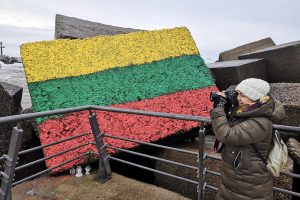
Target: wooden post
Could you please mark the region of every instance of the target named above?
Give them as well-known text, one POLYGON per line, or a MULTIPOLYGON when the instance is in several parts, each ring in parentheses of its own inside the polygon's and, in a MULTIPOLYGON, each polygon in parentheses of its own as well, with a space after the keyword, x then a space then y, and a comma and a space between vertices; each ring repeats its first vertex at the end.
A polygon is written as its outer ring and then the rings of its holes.
POLYGON ((1 56, 3 56, 3 48, 5 48, 5 45, 4 47, 2 42, 0 42, 1 56))

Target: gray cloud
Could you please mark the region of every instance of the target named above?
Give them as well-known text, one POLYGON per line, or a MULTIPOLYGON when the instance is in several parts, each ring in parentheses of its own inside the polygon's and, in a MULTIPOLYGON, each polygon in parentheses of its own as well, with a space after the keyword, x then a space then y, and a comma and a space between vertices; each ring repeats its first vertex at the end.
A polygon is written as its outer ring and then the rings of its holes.
POLYGON ((30 27, 26 28, 6 25, 0 25, 0 40, 4 42, 5 49, 3 51, 5 55, 7 55, 19 57, 20 55, 20 50, 19 46, 25 43, 30 42, 34 42, 44 40, 49 40, 54 38, 54 31, 50 29, 41 29, 30 27), (1 31, 4 30, 6 31, 1 31))
POLYGON ((33 0, 22 1, 12 0, 1 0, 0 15, 0 41, 3 41, 7 47, 5 51, 9 55, 19 55, 18 46, 23 43, 27 42, 53 39, 54 32, 55 14, 59 13, 65 15, 102 23, 125 27, 145 29, 149 29, 171 28, 177 26, 186 26, 191 32, 195 40, 201 54, 207 62, 211 62, 217 59, 220 52, 233 48, 240 45, 267 37, 271 37, 275 43, 279 44, 299 40, 300 26, 300 12, 297 10, 300 6, 300 1, 296 0, 275 0, 246 1, 234 0, 222 1, 212 0, 208 1, 190 0, 185 1, 171 0, 154 0, 148 1, 144 0, 116 0, 112 1, 94 0, 66 0, 62 1, 58 0, 45 1, 33 0), (8 24, 4 22, 11 22, 16 24, 8 24))

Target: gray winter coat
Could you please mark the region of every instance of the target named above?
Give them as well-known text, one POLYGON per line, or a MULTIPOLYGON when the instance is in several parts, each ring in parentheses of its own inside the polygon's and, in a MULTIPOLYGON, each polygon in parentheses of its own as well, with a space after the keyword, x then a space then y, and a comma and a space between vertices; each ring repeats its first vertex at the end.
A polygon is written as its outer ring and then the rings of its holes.
POLYGON ((267 103, 256 109, 251 111, 239 113, 233 112, 228 122, 227 118, 222 108, 214 108, 211 112, 212 125, 216 138, 225 145, 222 155, 222 161, 221 184, 218 191, 216 199, 233 200, 242 200, 246 199, 257 200, 264 200, 273 199, 273 177, 268 171, 263 161, 258 156, 253 148, 250 144, 254 144, 262 156, 266 157, 272 136, 272 130, 273 122, 276 122, 284 117, 285 113, 282 105, 276 100, 270 99, 267 103))

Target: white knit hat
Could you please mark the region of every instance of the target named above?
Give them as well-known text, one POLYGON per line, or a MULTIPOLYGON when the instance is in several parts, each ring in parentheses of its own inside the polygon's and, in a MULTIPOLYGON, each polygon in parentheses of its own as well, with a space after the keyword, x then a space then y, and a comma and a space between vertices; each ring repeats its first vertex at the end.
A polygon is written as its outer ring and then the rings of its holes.
POLYGON ((255 78, 248 78, 239 83, 236 87, 236 90, 241 92, 246 96, 252 100, 256 101, 262 97, 267 96, 270 90, 270 87, 269 83, 263 80, 255 78))

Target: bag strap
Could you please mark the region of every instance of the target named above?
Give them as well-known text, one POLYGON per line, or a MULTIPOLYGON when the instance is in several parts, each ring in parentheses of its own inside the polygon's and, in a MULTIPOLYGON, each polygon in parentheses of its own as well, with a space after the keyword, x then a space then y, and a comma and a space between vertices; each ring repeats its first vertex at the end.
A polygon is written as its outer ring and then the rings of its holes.
MULTIPOLYGON (((267 159, 262 156, 256 147, 255 144, 251 144, 252 147, 258 156, 265 164, 265 165, 269 164, 267 162, 267 159)), ((275 138, 279 144, 281 140, 281 138, 278 130, 274 130, 273 128, 272 133, 272 140, 274 136, 275 138)))
POLYGON ((253 148, 257 155, 264 163, 265 165, 269 164, 267 162, 267 159, 262 156, 256 147, 255 144, 250 144, 252 148, 253 148))

